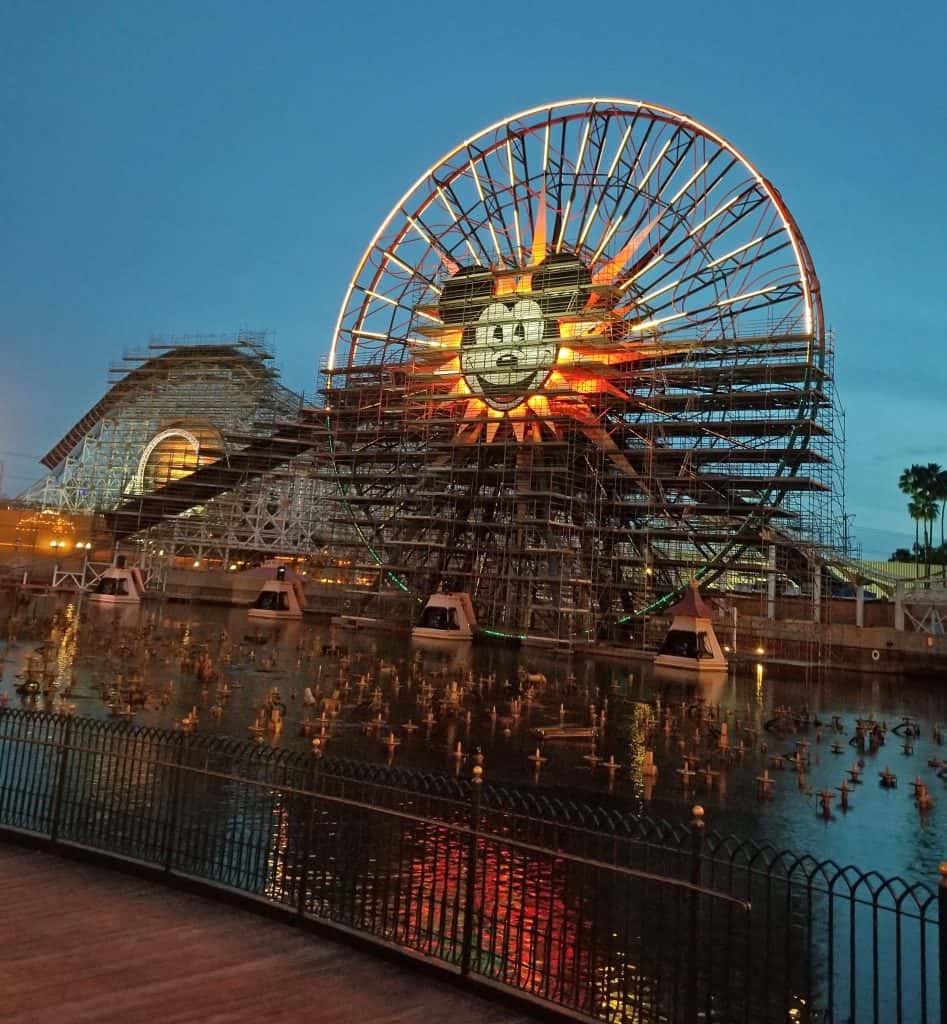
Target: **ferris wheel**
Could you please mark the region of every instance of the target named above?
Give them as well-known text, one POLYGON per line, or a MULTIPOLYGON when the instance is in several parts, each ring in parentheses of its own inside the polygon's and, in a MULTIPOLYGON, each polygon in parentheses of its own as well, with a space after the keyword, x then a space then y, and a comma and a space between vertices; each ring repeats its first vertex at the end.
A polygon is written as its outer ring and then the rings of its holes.
POLYGON ((470 592, 481 618, 505 630, 568 637, 597 635, 666 597, 695 575, 708 579, 737 564, 774 532, 799 529, 806 497, 823 492, 829 375, 818 281, 805 242, 779 193, 728 141, 688 116, 651 104, 621 99, 580 99, 534 108, 499 122, 461 143, 424 173, 393 208, 364 253, 341 306, 326 374, 325 397, 335 479, 342 508, 385 586, 422 595, 443 582, 470 592))

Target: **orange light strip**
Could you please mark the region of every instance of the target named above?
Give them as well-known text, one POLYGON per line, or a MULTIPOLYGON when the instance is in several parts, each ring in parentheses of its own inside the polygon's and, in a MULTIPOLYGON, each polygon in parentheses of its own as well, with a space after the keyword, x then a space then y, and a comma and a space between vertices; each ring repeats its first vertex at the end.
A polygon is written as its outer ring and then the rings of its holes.
MULTIPOLYGON (((593 276, 594 283, 610 283, 618 274, 647 239, 654 227, 659 223, 664 211, 661 211, 646 225, 635 234, 622 248, 616 256, 601 267, 593 276)), ((618 220, 603 241, 602 248, 608 243, 622 220, 618 220)), ((593 263, 597 261, 599 253, 593 259, 593 263)))
POLYGON ((650 260, 647 264, 625 281, 618 286, 620 291, 624 291, 665 258, 663 253, 659 253, 650 260))
POLYGON ((540 191, 538 208, 535 217, 534 234, 532 244, 532 261, 535 266, 540 263, 546 258, 547 244, 546 224, 547 218, 545 180, 540 191))

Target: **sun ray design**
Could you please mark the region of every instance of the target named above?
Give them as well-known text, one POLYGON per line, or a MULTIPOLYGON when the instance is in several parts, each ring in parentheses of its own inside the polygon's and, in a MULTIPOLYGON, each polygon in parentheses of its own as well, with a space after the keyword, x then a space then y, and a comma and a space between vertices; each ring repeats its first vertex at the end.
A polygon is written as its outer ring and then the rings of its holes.
POLYGON ((547 239, 546 234, 547 226, 546 191, 544 181, 538 199, 534 223, 534 231, 532 243, 532 265, 538 265, 545 260, 547 249, 547 239))
POLYGON ((418 332, 436 337, 436 347, 426 341, 416 344, 414 370, 441 379, 449 394, 462 386, 465 394, 471 394, 457 428, 457 443, 469 444, 511 437, 521 443, 540 439, 544 431, 557 437, 556 420, 569 418, 628 475, 635 475, 606 430, 597 425, 589 399, 602 395, 627 404, 628 394, 608 379, 611 366, 629 365, 653 348, 643 337, 621 337, 625 330, 621 314, 634 306, 626 301, 620 312, 614 310, 613 280, 646 240, 652 224, 635 234, 616 256, 592 275, 581 260, 569 253, 549 256, 545 240, 545 198, 542 192, 536 214, 532 251, 533 263, 529 268, 499 268, 493 271, 459 267, 446 279, 437 307, 418 307, 417 313, 440 326, 415 325, 418 332))

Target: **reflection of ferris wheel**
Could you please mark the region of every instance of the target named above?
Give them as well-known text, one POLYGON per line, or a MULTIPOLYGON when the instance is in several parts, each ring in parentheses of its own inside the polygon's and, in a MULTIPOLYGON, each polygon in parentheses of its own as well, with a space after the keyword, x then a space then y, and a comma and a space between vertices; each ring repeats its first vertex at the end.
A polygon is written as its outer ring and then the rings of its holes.
POLYGON ((458 146, 418 180, 383 223, 362 259, 341 309, 327 374, 326 398, 336 477, 344 505, 383 580, 422 595, 444 580, 471 593, 482 619, 505 629, 559 636, 588 635, 626 617, 696 573, 712 578, 773 534, 797 526, 803 497, 824 489, 814 469, 827 460, 819 451, 828 375, 818 283, 803 239, 777 191, 726 141, 694 120, 664 108, 626 100, 575 100, 527 111, 495 125, 458 146))

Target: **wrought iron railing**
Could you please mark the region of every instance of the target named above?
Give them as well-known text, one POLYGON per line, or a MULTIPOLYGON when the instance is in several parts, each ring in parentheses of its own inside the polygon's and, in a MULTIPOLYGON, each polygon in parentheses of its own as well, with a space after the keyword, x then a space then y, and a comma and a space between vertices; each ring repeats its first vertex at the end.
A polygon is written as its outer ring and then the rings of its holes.
POLYGON ((584 1020, 611 1022, 923 1022, 945 1019, 947 971, 947 886, 929 888, 706 831, 700 812, 689 825, 490 784, 474 762, 472 778, 458 778, 268 748, 216 737, 18 710, 0 713, 0 828, 42 837, 53 847, 90 848, 167 873, 264 900, 292 917, 343 929, 584 1020))

